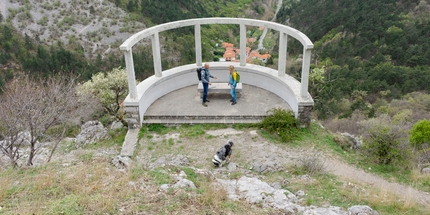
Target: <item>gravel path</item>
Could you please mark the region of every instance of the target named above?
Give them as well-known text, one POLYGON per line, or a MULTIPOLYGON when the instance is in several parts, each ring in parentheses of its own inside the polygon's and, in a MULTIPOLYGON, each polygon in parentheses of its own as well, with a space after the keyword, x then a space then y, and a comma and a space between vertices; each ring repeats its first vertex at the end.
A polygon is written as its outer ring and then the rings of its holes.
POLYGON ((326 162, 327 166, 331 167, 329 171, 333 174, 341 178, 364 184, 370 185, 376 188, 394 193, 405 201, 412 200, 426 206, 430 207, 430 194, 420 191, 408 186, 402 185, 397 183, 389 182, 382 178, 378 176, 376 176, 361 169, 358 169, 354 167, 339 161, 335 159, 327 159, 326 162))

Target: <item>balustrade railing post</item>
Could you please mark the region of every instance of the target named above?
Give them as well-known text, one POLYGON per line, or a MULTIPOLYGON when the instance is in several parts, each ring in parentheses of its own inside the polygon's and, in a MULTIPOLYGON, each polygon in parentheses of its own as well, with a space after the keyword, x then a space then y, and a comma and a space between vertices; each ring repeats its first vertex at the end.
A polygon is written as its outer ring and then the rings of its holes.
POLYGON ((285 76, 286 67, 287 55, 287 43, 288 35, 285 33, 281 32, 280 34, 279 49, 278 68, 278 76, 281 77, 285 76))
POLYGON ((132 99, 137 99, 137 91, 135 74, 134 67, 132 52, 132 48, 131 48, 128 50, 124 51, 124 55, 125 59, 126 67, 128 82, 130 97, 132 99))
POLYGON ((195 31, 195 45, 196 61, 196 65, 198 66, 202 66, 202 55, 201 38, 201 28, 199 24, 197 24, 194 29, 195 31))
POLYGON ((308 87, 310 67, 311 53, 311 49, 308 49, 304 48, 303 55, 302 69, 301 82, 301 89, 300 94, 302 98, 307 98, 308 96, 308 87))
POLYGON ((162 75, 161 58, 160 49, 159 36, 158 31, 151 36, 152 44, 153 59, 155 75, 157 77, 161 77, 162 75))
POLYGON ((240 66, 245 66, 246 64, 246 31, 246 26, 244 24, 240 24, 240 66))

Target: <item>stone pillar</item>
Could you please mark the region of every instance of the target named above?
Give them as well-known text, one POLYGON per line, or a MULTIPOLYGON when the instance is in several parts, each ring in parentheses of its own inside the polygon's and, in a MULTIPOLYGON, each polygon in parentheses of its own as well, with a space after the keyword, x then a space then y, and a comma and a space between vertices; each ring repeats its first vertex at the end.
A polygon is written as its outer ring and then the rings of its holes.
POLYGON ((199 24, 197 24, 194 29, 195 31, 195 45, 196 61, 196 65, 200 67, 202 66, 202 55, 201 38, 201 29, 199 24))
POLYGON ((157 77, 161 77, 162 75, 161 58, 160 49, 159 36, 158 32, 156 33, 155 33, 151 36, 152 44, 153 59, 155 75, 157 77))
POLYGON ((313 109, 313 105, 299 105, 298 114, 298 118, 300 127, 305 128, 309 127, 310 126, 311 118, 311 113, 313 109))
POLYGON ((132 52, 132 48, 129 49, 131 50, 124 51, 124 55, 125 59, 128 82, 130 97, 132 99, 137 99, 137 91, 135 74, 134 67, 132 52))
POLYGON ((133 128, 140 127, 141 123, 140 120, 139 111, 139 107, 137 106, 127 106, 125 107, 126 117, 126 121, 128 122, 128 126, 129 128, 133 128))
POLYGON ((279 48, 278 67, 278 76, 281 77, 285 76, 286 67, 287 49, 287 43, 288 35, 285 33, 281 32, 280 35, 279 48))
POLYGON ((302 70, 301 81, 301 89, 300 94, 302 98, 307 98, 308 96, 308 85, 309 79, 310 65, 311 53, 311 49, 304 49, 303 54, 302 70))
POLYGON ((240 24, 240 66, 245 66, 246 64, 246 26, 244 24, 240 24))

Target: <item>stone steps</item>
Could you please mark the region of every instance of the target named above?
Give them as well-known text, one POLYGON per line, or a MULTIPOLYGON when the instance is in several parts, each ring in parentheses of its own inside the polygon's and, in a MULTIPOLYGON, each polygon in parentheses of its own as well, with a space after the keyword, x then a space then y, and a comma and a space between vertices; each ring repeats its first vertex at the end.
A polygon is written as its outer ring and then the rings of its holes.
POLYGON ((188 116, 170 116, 166 115, 158 116, 150 116, 146 115, 142 123, 143 124, 151 124, 155 123, 160 124, 198 124, 213 123, 220 124, 249 123, 256 123, 261 121, 267 115, 230 115, 226 116, 218 115, 210 115, 188 116))

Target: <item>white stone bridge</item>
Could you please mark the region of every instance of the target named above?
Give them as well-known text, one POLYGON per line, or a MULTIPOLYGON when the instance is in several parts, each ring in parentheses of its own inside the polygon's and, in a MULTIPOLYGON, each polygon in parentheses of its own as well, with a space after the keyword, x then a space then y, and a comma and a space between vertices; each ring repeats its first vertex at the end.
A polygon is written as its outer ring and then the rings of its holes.
MULTIPOLYGON (((310 122, 310 116, 314 103, 308 91, 308 85, 310 61, 313 44, 305 34, 293 28, 278 23, 266 21, 240 18, 202 18, 177 21, 158 25, 143 30, 133 35, 124 42, 119 48, 124 52, 127 70, 129 89, 129 94, 124 102, 128 121, 131 126, 141 126, 145 121, 145 114, 149 107, 158 99, 168 94, 186 87, 193 86, 197 87, 198 82, 195 69, 202 66, 201 25, 220 24, 236 24, 240 26, 240 62, 209 62, 211 74, 218 76, 218 80, 228 80, 228 65, 234 65, 241 75, 241 82, 245 85, 254 86, 269 91, 278 96, 288 104, 299 120, 302 126, 308 126, 310 122), (161 64, 159 33, 168 30, 179 28, 194 25, 196 63, 182 66, 163 71, 161 64), (277 70, 266 67, 246 63, 246 26, 260 26, 277 31, 280 35, 279 42, 279 57, 277 70), (155 74, 136 85, 132 47, 143 39, 151 37, 155 74), (287 42, 288 36, 298 40, 303 46, 303 55, 301 79, 301 83, 292 77, 286 74, 287 42)), ((208 123, 203 120, 198 120, 198 114, 192 117, 185 116, 188 120, 183 123, 208 123)), ((193 104, 204 110, 200 103, 193 104)), ((182 101, 185 103, 194 101, 182 101)), ((225 120, 216 122, 228 122, 225 120)), ((233 122, 244 122, 237 120, 233 122)))

